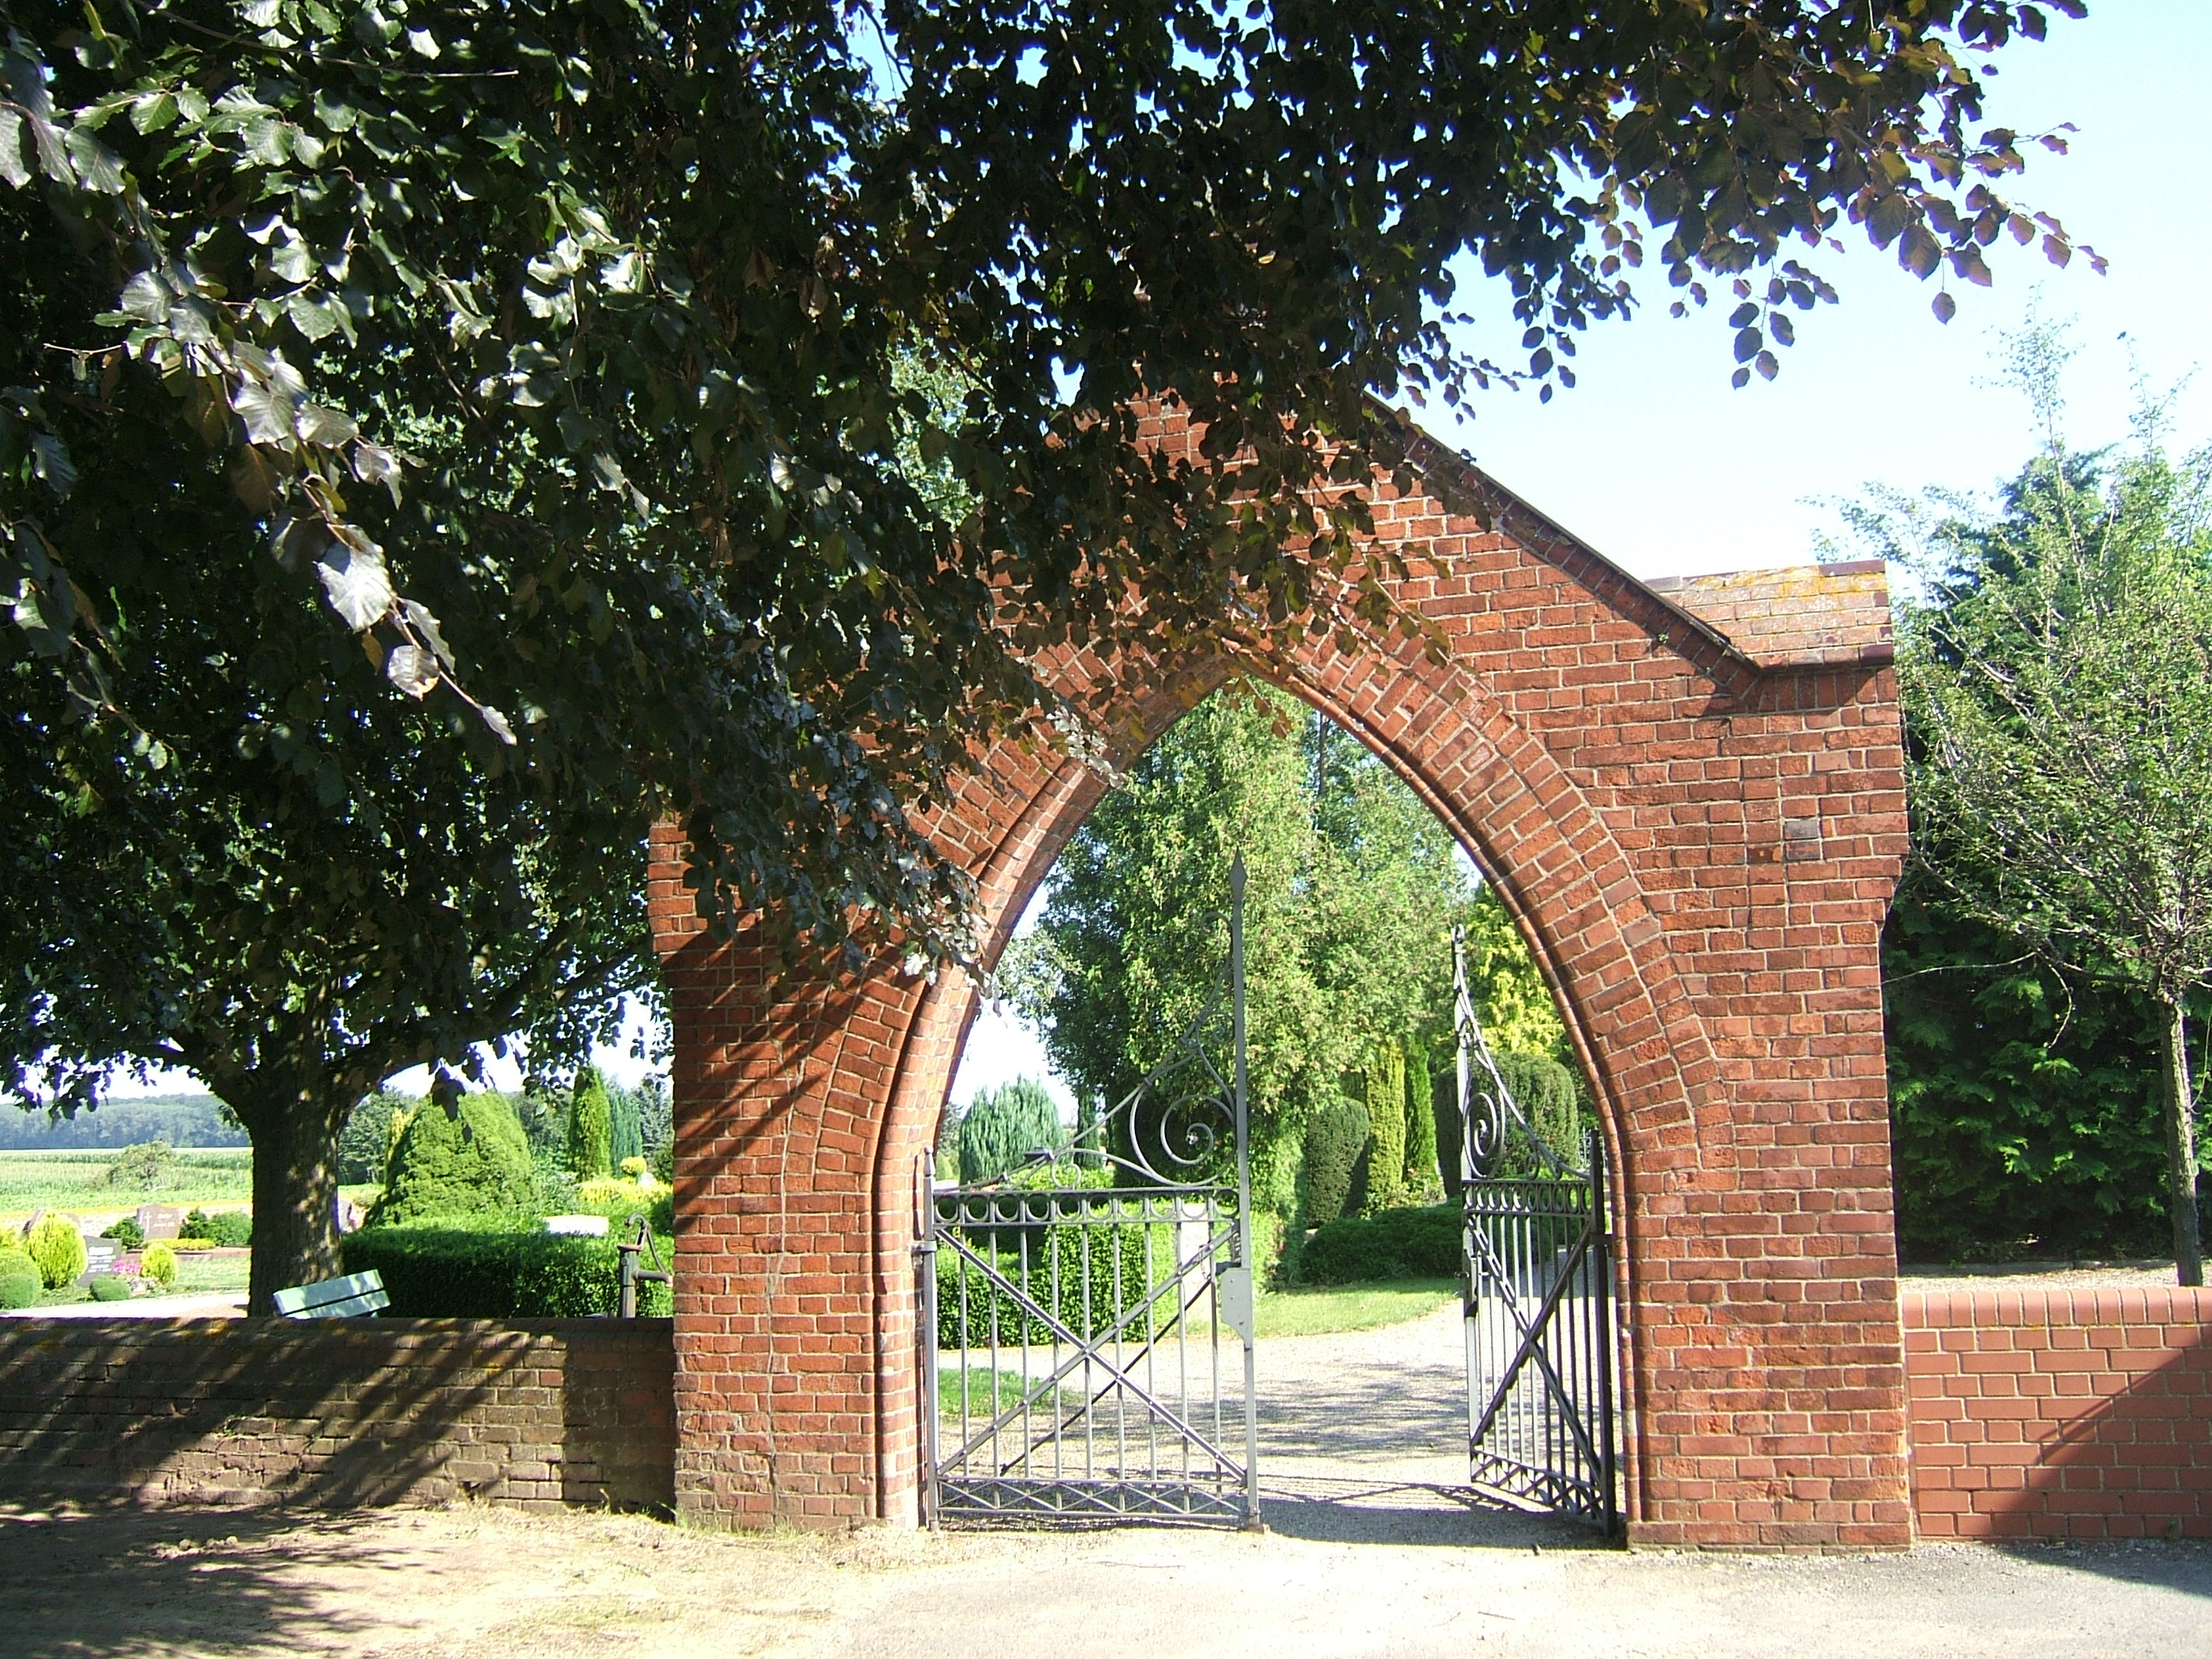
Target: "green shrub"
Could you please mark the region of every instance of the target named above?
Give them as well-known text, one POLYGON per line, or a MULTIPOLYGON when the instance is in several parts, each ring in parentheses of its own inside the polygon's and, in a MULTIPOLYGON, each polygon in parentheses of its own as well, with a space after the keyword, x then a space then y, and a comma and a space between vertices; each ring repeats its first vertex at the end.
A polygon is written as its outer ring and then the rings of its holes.
POLYGON ((201 1241, 220 1248, 243 1248, 251 1244, 252 1220, 250 1212, 224 1211, 210 1215, 197 1207, 189 1212, 179 1229, 179 1240, 201 1241))
POLYGON ((1298 1263, 1301 1280, 1311 1284, 1340 1284, 1399 1279, 1457 1276, 1462 1270, 1460 1211, 1449 1204, 1386 1210, 1369 1217, 1345 1218, 1322 1226, 1306 1243, 1298 1263))
POLYGON ((83 1240, 74 1225, 58 1216, 47 1216, 31 1231, 26 1247, 46 1289, 58 1289, 70 1283, 86 1270, 88 1257, 83 1240))
POLYGON ((380 1090, 364 1097, 354 1108, 340 1133, 337 1146, 337 1171, 340 1182, 351 1185, 381 1184, 385 1179, 386 1164, 398 1135, 392 1120, 404 1116, 420 1103, 412 1097, 390 1091, 380 1090))
POLYGON ((1437 1125, 1432 1106, 1434 1091, 1429 1054, 1425 1045, 1416 1043, 1410 1048, 1406 1060, 1404 1108, 1407 1127, 1407 1187, 1409 1196, 1416 1202, 1429 1202, 1441 1193, 1437 1125))
POLYGON ((34 1278, 40 1277, 38 1265, 26 1249, 14 1243, 0 1243, 0 1279, 27 1274, 34 1278))
POLYGON ((1370 1214, 1403 1205, 1407 1137, 1405 1106, 1406 1065, 1403 1052, 1395 1040, 1385 1039, 1374 1045, 1363 1081, 1363 1091, 1370 1126, 1368 1157, 1368 1182, 1360 1208, 1370 1214))
POLYGON ((35 1272, 23 1273, 0 1273, 0 1310, 15 1310, 37 1306, 44 1291, 40 1277, 35 1272))
MULTIPOLYGON (((1575 1076, 1568 1068, 1549 1055, 1507 1050, 1496 1055, 1498 1067, 1523 1116, 1555 1158, 1570 1166, 1578 1166, 1583 1158, 1582 1113, 1575 1076)), ((1541 1158, 1518 1130, 1512 1130, 1489 1173, 1506 1176, 1539 1174, 1545 1169, 1541 1158)))
POLYGON ((1369 1142, 1370 1126, 1367 1112, 1357 1101, 1340 1099, 1316 1109, 1310 1119, 1304 1136, 1300 1212, 1307 1225, 1322 1225, 1343 1216, 1350 1201, 1359 1158, 1369 1142))
POLYGON ((92 1277, 88 1282, 93 1301, 102 1303, 110 1303, 128 1299, 131 1294, 131 1284, 125 1277, 114 1274, 99 1274, 92 1277))
POLYGON ((473 1215, 520 1214, 534 1211, 538 1198, 526 1139, 511 1103, 496 1092, 483 1091, 459 1097, 449 1105, 430 1099, 411 1115, 392 1157, 387 1185, 368 1218, 373 1225, 473 1215))
POLYGON ((643 1158, 644 1148, 639 1101, 635 1092, 616 1085, 608 1090, 610 1114, 610 1169, 618 1171, 629 1158, 643 1158))
POLYGON ((126 1218, 117 1221, 103 1231, 101 1237, 115 1242, 124 1250, 136 1249, 145 1243, 144 1232, 135 1218, 126 1218))
MULTIPOLYGON (((1025 1251, 1019 1245, 992 1250, 989 1243, 1023 1231, 1012 1224, 975 1240, 1001 1277, 1021 1287, 1066 1327, 1086 1336, 1100 1336, 1145 1306, 1149 1291, 1172 1271, 1173 1224, 1131 1221, 1124 1224, 1040 1223, 1025 1251)), ((941 1244, 936 1253, 939 1345, 951 1347, 969 1347, 1048 1343, 1056 1338, 1049 1326, 951 1247, 941 1244)), ((1129 1327, 1133 1336, 1165 1323, 1177 1305, 1172 1291, 1129 1327)))
MULTIPOLYGON (((614 1312, 618 1297, 619 1260, 615 1240, 549 1235, 532 1227, 469 1226, 451 1222, 366 1227, 340 1242, 345 1273, 379 1272, 396 1317, 574 1318, 599 1316, 614 1312)), ((640 1312, 664 1316, 669 1310, 669 1286, 647 1283, 640 1286, 640 1312)), ((672 1240, 655 1240, 663 1264, 672 1260, 672 1240)))
POLYGON ((664 1186, 672 1186, 675 1148, 672 1138, 661 1144, 649 1154, 650 1167, 657 1180, 664 1186))
POLYGON ((647 1215, 653 1231, 659 1236, 673 1233, 673 1204, 672 1189, 658 1185, 649 1191, 631 1182, 604 1179, 576 1185, 572 1209, 562 1212, 606 1215, 613 1231, 619 1232, 630 1216, 647 1215))
POLYGON ((568 1165, 579 1182, 606 1178, 611 1170, 611 1107, 605 1083, 596 1067, 586 1066, 578 1074, 572 1099, 567 1145, 568 1165))
POLYGON ((178 1275, 178 1264, 176 1254, 167 1244, 157 1242, 146 1249, 141 1261, 141 1269, 144 1276, 154 1280, 166 1289, 173 1285, 178 1275))
POLYGON ((973 1186, 996 1180, 1024 1164, 1031 1152, 1040 1149, 1058 1152, 1068 1147, 1068 1137, 1054 1102, 1042 1085, 1024 1076, 977 1096, 961 1116, 959 1127, 959 1175, 963 1184, 973 1186))

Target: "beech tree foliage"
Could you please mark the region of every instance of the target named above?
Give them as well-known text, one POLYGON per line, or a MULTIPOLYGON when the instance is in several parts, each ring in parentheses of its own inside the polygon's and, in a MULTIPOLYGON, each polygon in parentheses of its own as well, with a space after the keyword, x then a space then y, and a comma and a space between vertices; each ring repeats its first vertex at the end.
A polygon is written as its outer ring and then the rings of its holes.
POLYGON ((1774 373, 1832 235, 1865 234, 1918 275, 1982 283, 2002 240, 2071 258, 2067 233, 2011 194, 2033 137, 1981 127, 1983 58, 2079 0, 1537 0, 1514 7, 1176 1, 1138 8, 773 0, 0 0, 0 573, 7 784, 23 908, 3 933, 11 1088, 43 1102, 88 1098, 108 1061, 186 1057, 252 1129, 287 1224, 258 1231, 256 1289, 329 1266, 325 1192, 336 1124, 379 1070, 587 1009, 644 970, 635 885, 647 825, 678 816, 706 912, 918 968, 970 951, 968 885, 913 824, 982 739, 1073 728, 1024 665, 1066 641, 1259 653, 1303 633, 1406 627, 1355 546, 1374 468, 1396 466, 1398 425, 1369 399, 1458 401, 1499 380, 1568 385, 1581 331, 1641 305, 1647 268, 1683 303, 1728 306, 1739 380, 1774 373), (1174 459, 1139 441, 1138 408, 1163 398, 1206 423, 1203 453, 1174 459), (1507 307, 1526 355, 1492 362, 1466 346, 1465 317, 1507 307))

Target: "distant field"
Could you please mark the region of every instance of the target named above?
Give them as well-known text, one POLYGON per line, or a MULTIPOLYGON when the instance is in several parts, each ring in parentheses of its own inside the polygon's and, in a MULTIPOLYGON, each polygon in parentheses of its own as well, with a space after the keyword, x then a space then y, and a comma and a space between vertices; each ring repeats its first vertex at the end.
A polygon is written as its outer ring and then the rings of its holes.
POLYGON ((181 1150, 167 1178, 157 1188, 108 1185, 105 1178, 118 1156, 114 1151, 0 1152, 0 1216, 21 1216, 39 1208, 58 1208, 77 1212, 128 1212, 144 1203, 243 1208, 251 1200, 251 1153, 249 1148, 181 1150))

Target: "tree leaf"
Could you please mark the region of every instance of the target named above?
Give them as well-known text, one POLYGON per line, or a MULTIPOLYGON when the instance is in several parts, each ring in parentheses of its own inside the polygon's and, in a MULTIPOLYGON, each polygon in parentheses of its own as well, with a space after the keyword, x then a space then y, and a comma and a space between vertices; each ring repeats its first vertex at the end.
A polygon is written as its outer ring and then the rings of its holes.
POLYGON ((368 629, 389 614, 395 597, 380 549, 371 542, 358 550, 334 542, 324 551, 317 568, 331 605, 356 632, 368 629))
POLYGON ((418 699, 426 696, 440 682, 439 666, 430 653, 412 643, 402 642, 387 653, 384 666, 386 678, 404 694, 418 699))
POLYGON ((342 411, 323 405, 311 404, 300 407, 295 418, 297 434, 303 441, 325 447, 337 448, 351 442, 359 435, 359 428, 352 418, 342 411))
POLYGON ((29 180, 31 174, 22 150, 22 118, 13 108, 0 108, 0 180, 18 190, 29 180))
POLYGON ((248 441, 256 443, 289 443, 294 437, 294 405, 291 398, 267 384, 250 380, 240 383, 232 395, 231 406, 242 418, 248 441))

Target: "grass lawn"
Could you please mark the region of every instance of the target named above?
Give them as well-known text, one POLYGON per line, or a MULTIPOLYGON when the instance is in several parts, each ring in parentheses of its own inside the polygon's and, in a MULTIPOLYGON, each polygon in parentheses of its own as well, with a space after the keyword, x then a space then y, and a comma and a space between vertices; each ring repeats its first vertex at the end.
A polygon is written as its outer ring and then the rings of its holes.
POLYGON ((1369 1330, 1417 1319, 1457 1298, 1461 1291, 1457 1279, 1426 1279, 1340 1285, 1263 1290, 1255 1311, 1258 1339, 1369 1330))

